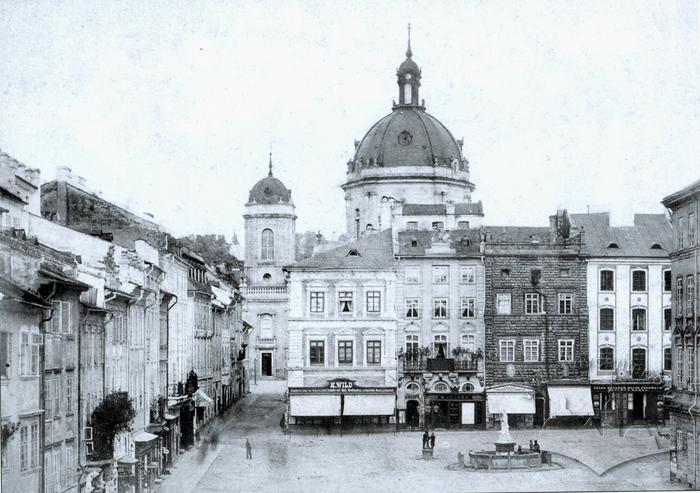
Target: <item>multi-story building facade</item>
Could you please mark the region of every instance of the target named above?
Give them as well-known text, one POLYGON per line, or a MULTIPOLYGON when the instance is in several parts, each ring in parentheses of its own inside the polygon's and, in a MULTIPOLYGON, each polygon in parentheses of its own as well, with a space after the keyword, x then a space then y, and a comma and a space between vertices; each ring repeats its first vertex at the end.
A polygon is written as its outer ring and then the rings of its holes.
POLYGON ((284 378, 287 359, 287 323, 289 298, 284 267, 295 261, 295 209, 290 192, 281 181, 273 176, 271 161, 268 176, 258 181, 250 191, 248 201, 245 205, 245 283, 241 288, 246 301, 244 319, 253 326, 247 350, 248 373, 253 380, 260 378, 284 378))
POLYGON ((672 442, 674 447, 671 464, 671 477, 696 489, 700 483, 700 433, 698 429, 698 398, 699 390, 698 363, 700 342, 697 330, 700 323, 698 290, 697 289, 700 272, 700 243, 698 237, 700 214, 700 179, 683 189, 663 198, 663 205, 671 211, 673 232, 673 248, 670 255, 674 294, 672 310, 673 320, 672 338, 673 356, 672 386, 673 394, 670 411, 672 434, 672 442))
POLYGON ((550 228, 526 227, 487 227, 484 232, 485 250, 486 300, 485 305, 487 426, 492 426, 505 411, 512 427, 543 426, 547 418, 558 418, 559 422, 584 420, 593 415, 590 387, 588 383, 588 325, 585 246, 580 232, 572 230, 565 210, 550 218, 550 228))
POLYGON ((672 235, 669 220, 662 214, 636 214, 633 226, 611 227, 608 213, 571 214, 572 225, 585 231, 584 240, 587 252, 587 278, 590 364, 589 369, 595 415, 601 424, 628 425, 644 422, 654 424, 665 421, 664 398, 670 384, 671 364, 671 295, 673 286, 669 253, 672 249, 672 235))
POLYGON ((288 394, 288 425, 293 428, 322 425, 332 428, 355 429, 395 426, 396 390, 396 362, 395 267, 390 229, 304 260, 290 267, 290 292, 288 394))
POLYGON ((399 393, 398 404, 400 423, 412 427, 462 427, 471 428, 483 426, 485 409, 483 349, 484 335, 485 272, 480 250, 480 235, 477 230, 455 229, 448 232, 423 228, 397 232, 397 256, 399 268, 397 283, 397 302, 399 361, 399 393))

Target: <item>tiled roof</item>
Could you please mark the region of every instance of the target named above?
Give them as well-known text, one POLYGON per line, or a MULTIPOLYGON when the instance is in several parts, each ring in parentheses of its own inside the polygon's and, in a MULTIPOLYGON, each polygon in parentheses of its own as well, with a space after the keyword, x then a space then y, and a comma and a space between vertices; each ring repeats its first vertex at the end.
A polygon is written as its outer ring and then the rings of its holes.
POLYGON ((344 245, 315 255, 290 266, 291 269, 386 269, 394 267, 394 261, 391 230, 387 229, 378 233, 367 236, 344 245), (350 254, 356 251, 357 255, 350 254))
POLYGON ((652 257, 663 258, 667 257, 672 248, 672 230, 668 219, 662 214, 634 214, 634 226, 610 227, 609 222, 609 213, 582 214, 573 214, 569 216, 573 226, 584 229, 584 239, 589 255, 593 257, 652 257), (658 248, 651 248, 656 244, 658 248))
POLYGON ((459 203, 455 204, 455 214, 460 215, 483 215, 483 210, 482 201, 471 203, 459 203))
MULTIPOLYGON (((427 230, 406 230, 398 233, 398 255, 403 256, 425 256, 430 254, 427 252, 437 240, 435 232, 427 230)), ((465 230, 455 229, 447 232, 447 242, 454 255, 466 255, 478 253, 480 245, 480 235, 478 230, 465 230)))
POLYGON ((486 234, 488 243, 530 243, 535 241, 542 242, 549 242, 550 236, 550 229, 547 227, 532 227, 510 226, 484 226, 483 229, 486 234))

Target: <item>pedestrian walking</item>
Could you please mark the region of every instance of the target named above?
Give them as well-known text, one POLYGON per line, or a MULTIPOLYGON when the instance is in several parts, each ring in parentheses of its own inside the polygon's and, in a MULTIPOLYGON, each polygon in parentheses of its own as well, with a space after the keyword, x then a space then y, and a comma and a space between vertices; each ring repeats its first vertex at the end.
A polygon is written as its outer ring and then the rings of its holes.
POLYGON ((246 459, 252 460, 252 448, 248 438, 247 440, 246 438, 246 459))
POLYGON ((422 446, 424 449, 429 447, 429 442, 430 438, 428 433, 427 430, 426 430, 423 435, 422 440, 422 446))
POLYGON ((435 445, 435 440, 436 438, 434 432, 430 434, 430 448, 433 449, 434 449, 435 445))

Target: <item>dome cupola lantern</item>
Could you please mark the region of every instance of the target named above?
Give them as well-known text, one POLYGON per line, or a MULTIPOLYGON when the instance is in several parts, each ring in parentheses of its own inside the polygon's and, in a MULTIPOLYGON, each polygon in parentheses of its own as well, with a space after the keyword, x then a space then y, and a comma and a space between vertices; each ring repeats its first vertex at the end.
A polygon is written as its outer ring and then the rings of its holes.
POLYGON ((421 70, 412 58, 411 42, 410 35, 411 27, 409 23, 408 28, 408 44, 406 54, 406 58, 399 67, 397 71, 397 82, 399 89, 399 106, 422 106, 419 97, 419 91, 421 75, 421 70))

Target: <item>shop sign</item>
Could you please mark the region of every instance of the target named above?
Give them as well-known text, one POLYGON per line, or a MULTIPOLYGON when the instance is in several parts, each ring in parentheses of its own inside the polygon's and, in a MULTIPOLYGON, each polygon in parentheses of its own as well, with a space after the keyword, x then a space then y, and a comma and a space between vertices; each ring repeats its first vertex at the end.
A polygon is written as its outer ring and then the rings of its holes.
POLYGON ((353 389, 354 385, 354 381, 347 379, 335 379, 333 380, 329 380, 329 388, 333 390, 348 390, 353 389))
POLYGON ((611 385, 592 385, 593 392, 605 392, 609 391, 618 392, 637 392, 660 391, 663 385, 660 381, 659 383, 641 384, 626 384, 614 383, 611 385))

